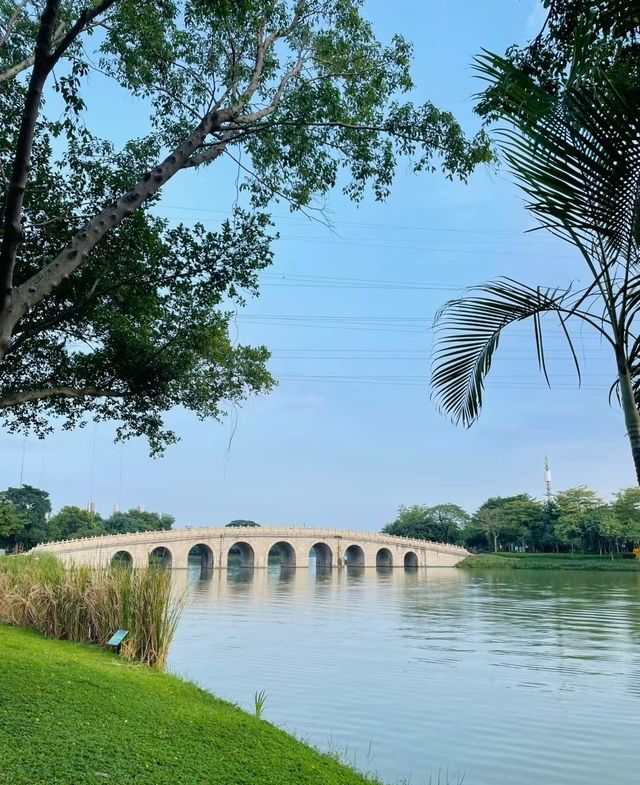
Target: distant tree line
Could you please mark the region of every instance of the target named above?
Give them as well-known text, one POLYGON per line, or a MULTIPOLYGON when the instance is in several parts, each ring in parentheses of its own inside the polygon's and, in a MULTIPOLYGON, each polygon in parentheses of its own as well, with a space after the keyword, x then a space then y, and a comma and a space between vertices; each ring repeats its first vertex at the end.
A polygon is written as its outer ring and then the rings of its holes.
POLYGON ((0 493, 0 547, 11 552, 25 551, 40 543, 56 540, 144 531, 168 530, 174 525, 174 518, 169 515, 133 509, 126 512, 114 512, 109 518, 103 518, 97 513, 75 506, 65 506, 52 516, 49 492, 27 485, 17 488, 9 488, 0 493))
POLYGON ((527 494, 489 498, 471 515, 455 504, 443 504, 434 506, 418 505, 400 507, 396 520, 384 527, 383 533, 462 545, 474 551, 524 551, 614 554, 629 552, 640 543, 640 488, 633 487, 617 491, 610 502, 603 500, 592 490, 583 485, 557 493, 550 501, 539 501, 527 494))

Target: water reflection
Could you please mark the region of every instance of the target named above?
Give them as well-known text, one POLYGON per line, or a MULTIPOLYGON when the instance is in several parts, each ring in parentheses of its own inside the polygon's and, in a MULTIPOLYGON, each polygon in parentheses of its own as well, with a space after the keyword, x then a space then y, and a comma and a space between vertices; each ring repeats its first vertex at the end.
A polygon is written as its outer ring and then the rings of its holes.
POLYGON ((190 600, 173 647, 170 666, 220 695, 250 707, 254 692, 265 689, 269 699, 268 718, 323 748, 346 748, 362 765, 378 770, 389 783, 404 777, 419 785, 446 771, 472 785, 636 785, 635 745, 640 727, 640 574, 531 572, 472 573, 462 570, 411 570, 380 568, 305 569, 273 564, 266 570, 228 569, 205 574, 196 564, 174 577, 187 588, 190 600))

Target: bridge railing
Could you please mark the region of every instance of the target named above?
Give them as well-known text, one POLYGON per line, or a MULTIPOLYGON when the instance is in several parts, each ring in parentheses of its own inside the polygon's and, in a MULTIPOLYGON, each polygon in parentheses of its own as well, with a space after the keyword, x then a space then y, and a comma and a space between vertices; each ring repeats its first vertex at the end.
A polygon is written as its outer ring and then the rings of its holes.
POLYGON ((289 538, 304 537, 321 539, 334 538, 409 546, 416 548, 425 548, 459 554, 468 554, 467 550, 461 546, 445 543, 374 532, 321 528, 289 527, 190 527, 186 528, 117 534, 109 534, 40 543, 32 550, 44 550, 57 546, 68 546, 68 549, 77 550, 80 544, 86 545, 93 544, 107 546, 125 542, 190 539, 209 538, 241 539, 241 534, 253 538, 280 536, 284 539, 289 538))

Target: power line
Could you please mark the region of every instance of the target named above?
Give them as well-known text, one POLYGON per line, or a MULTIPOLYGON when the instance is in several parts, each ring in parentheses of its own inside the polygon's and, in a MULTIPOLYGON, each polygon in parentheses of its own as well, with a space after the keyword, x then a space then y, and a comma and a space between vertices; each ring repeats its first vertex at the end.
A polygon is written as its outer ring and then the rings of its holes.
MULTIPOLYGON (((319 355, 283 355, 271 354, 271 360, 285 360, 342 361, 346 362, 355 361, 372 361, 370 362, 385 361, 421 362, 430 362, 434 356, 430 355, 424 355, 416 357, 399 356, 395 355, 370 356, 319 355)), ((520 360, 537 360, 535 353, 528 355, 524 355, 508 358, 513 361, 520 360)), ((560 356, 555 356, 554 359, 563 360, 568 360, 572 359, 571 354, 560 356)))
MULTIPOLYGON (((349 239, 315 238, 281 235, 277 240, 282 241, 304 242, 306 246, 315 244, 369 248, 378 248, 384 250, 403 251, 415 251, 423 253, 436 254, 448 253, 478 255, 479 251, 477 244, 473 242, 474 248, 443 248, 400 244, 392 242, 388 243, 383 243, 374 239, 355 240, 349 239)), ((482 249, 484 253, 493 256, 507 256, 522 259, 532 258, 539 259, 540 251, 533 248, 530 254, 505 250, 496 250, 482 249)), ((568 261, 574 261, 578 256, 551 254, 544 252, 545 259, 556 259, 568 261)), ((355 261, 362 261, 360 258, 355 261)))
MULTIPOLYGON (((273 357, 277 356, 277 353, 294 353, 309 352, 309 358, 313 359, 316 353, 325 352, 323 353, 336 352, 340 353, 337 358, 350 359, 349 353, 358 354, 377 353, 387 351, 394 351, 393 358, 403 353, 415 355, 417 359, 423 358, 428 359, 433 355, 422 349, 416 349, 396 347, 380 347, 376 348, 366 347, 353 348, 335 347, 327 347, 321 348, 304 346, 290 349, 269 347, 273 357)), ((528 359, 537 355, 533 346, 528 353, 523 353, 523 348, 500 347, 499 354, 519 354, 514 359, 528 359)), ((553 348, 544 353, 549 357, 564 358, 572 358, 570 350, 557 349, 553 348)), ((590 354, 589 359, 611 359, 611 354, 590 354)), ((287 354, 282 354, 283 359, 291 359, 287 354)), ((414 359, 413 357, 399 358, 402 359, 414 359)))
MULTIPOLYGON (((352 384, 406 386, 417 386, 427 388, 430 381, 425 377, 415 376, 379 376, 317 375, 312 374, 302 375, 289 374, 279 376, 278 381, 313 382, 343 384, 352 384)), ((585 384, 580 386, 563 383, 556 385, 552 384, 550 389, 544 382, 537 383, 512 381, 505 383, 496 384, 488 380, 487 387, 501 389, 526 390, 531 389, 538 390, 543 389, 576 391, 577 389, 595 391, 605 391, 609 390, 609 385, 585 384)))
POLYGON ((307 288, 368 288, 388 290, 399 289, 409 289, 443 291, 461 291, 466 287, 459 284, 444 284, 432 282, 415 282, 362 278, 355 278, 328 276, 318 276, 271 272, 261 274, 261 286, 287 286, 307 288), (264 278, 268 281, 274 281, 274 283, 265 283, 264 278))
MULTIPOLYGON (((430 231, 440 233, 471 234, 525 237, 523 236, 532 229, 525 229, 518 231, 481 229, 453 228, 447 228, 440 226, 418 225, 402 225, 389 223, 363 222, 336 220, 330 223, 336 226, 347 226, 355 228, 371 228, 383 230, 418 231, 430 231)), ((171 209, 195 212, 217 214, 231 217, 232 213, 228 210, 167 204, 161 202, 158 206, 164 209, 171 209)), ((284 215, 272 214, 272 218, 278 220, 292 222, 303 225, 309 225, 309 221, 290 215, 284 215)), ((545 235, 541 235, 547 239, 551 239, 545 235)))

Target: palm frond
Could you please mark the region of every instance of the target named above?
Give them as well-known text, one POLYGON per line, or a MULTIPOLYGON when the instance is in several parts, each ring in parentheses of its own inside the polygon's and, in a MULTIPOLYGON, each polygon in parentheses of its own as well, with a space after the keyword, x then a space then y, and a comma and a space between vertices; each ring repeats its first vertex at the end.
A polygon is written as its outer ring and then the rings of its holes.
POLYGON ((515 322, 532 319, 539 367, 548 382, 542 330, 541 315, 554 312, 558 317, 571 351, 579 379, 579 364, 564 320, 571 310, 567 303, 571 290, 533 288, 509 278, 501 278, 472 289, 463 297, 449 301, 436 314, 436 339, 431 379, 432 393, 440 408, 456 422, 469 426, 478 418, 482 405, 485 380, 504 329, 515 322))
POLYGON ((622 253, 626 257, 640 245, 640 90, 634 86, 601 72, 581 73, 578 58, 563 90, 557 95, 552 95, 534 83, 532 79, 500 56, 487 52, 476 59, 476 69, 485 80, 500 90, 503 117, 514 127, 500 131, 504 154, 520 186, 529 198, 529 208, 544 226, 575 242, 575 235, 603 245, 605 263, 610 263, 612 256, 622 253))

